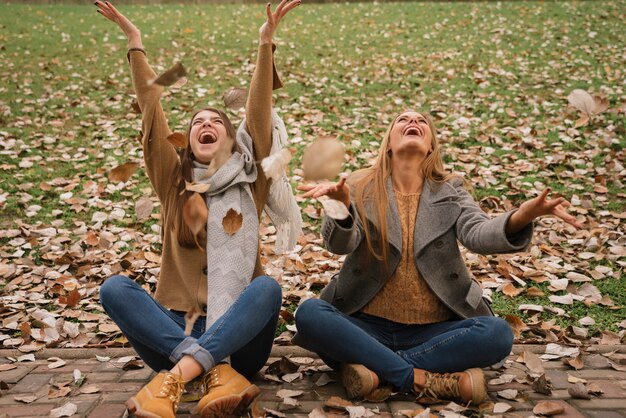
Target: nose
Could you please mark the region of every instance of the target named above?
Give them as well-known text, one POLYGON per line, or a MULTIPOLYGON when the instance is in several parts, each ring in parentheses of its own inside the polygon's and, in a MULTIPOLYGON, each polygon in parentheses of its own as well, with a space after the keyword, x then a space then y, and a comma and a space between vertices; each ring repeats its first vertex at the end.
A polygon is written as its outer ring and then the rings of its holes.
POLYGON ((204 127, 208 127, 212 126, 212 124, 211 120, 208 119, 206 120, 202 123, 203 128, 204 127))

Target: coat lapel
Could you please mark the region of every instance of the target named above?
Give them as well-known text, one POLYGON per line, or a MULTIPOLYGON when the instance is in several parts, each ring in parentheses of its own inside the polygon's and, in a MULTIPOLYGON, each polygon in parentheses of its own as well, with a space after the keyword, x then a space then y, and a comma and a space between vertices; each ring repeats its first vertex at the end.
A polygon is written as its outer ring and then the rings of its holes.
POLYGON ((400 222, 400 217, 395 196, 392 185, 391 176, 387 178, 386 186, 389 204, 389 206, 386 214, 389 242, 393 246, 402 254, 402 230, 400 222))
POLYGON ((414 254, 417 255, 429 243, 453 227, 461 211, 459 204, 453 199, 456 195, 455 190, 446 183, 439 185, 434 185, 430 182, 426 182, 423 188, 417 215, 414 233, 414 254))

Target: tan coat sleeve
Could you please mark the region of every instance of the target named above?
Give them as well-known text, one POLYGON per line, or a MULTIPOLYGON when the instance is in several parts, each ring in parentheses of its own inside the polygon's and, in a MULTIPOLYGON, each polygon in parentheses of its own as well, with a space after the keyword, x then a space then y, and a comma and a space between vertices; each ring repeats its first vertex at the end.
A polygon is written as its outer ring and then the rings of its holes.
POLYGON ((168 193, 174 189, 176 183, 175 174, 178 170, 180 162, 175 150, 166 138, 171 133, 159 99, 164 87, 149 83, 156 78, 156 74, 149 65, 146 55, 139 51, 129 51, 129 58, 133 84, 142 115, 142 130, 143 134, 142 141, 147 174, 159 198, 163 202, 168 193))

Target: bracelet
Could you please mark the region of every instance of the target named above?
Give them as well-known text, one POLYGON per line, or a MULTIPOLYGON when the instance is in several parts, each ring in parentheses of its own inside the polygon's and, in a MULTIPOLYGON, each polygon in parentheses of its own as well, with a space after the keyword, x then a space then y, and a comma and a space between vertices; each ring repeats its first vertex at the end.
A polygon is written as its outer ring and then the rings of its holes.
POLYGON ((142 52, 146 57, 147 55, 145 49, 136 47, 132 47, 134 48, 129 48, 127 54, 127 59, 130 63, 130 53, 133 51, 137 51, 142 52))

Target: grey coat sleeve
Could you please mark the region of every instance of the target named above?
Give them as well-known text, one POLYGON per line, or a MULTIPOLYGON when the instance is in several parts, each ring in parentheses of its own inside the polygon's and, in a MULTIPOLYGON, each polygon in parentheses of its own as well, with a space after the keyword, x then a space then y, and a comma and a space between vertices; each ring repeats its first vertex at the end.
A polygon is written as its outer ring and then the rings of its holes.
POLYGON ((524 251, 529 245, 532 239, 533 229, 532 222, 515 235, 507 236, 505 229, 508 221, 514 210, 498 216, 494 218, 490 218, 479 206, 469 193, 465 190, 461 184, 454 184, 458 197, 458 202, 461 208, 461 213, 456 223, 456 232, 458 240, 470 251, 481 254, 491 254, 524 251))
POLYGON ((352 202, 349 209, 350 215, 346 220, 338 221, 325 215, 323 219, 321 232, 324 240, 325 246, 330 252, 340 255, 348 254, 354 251, 358 246, 361 241, 363 235, 358 218, 355 206, 352 202))

